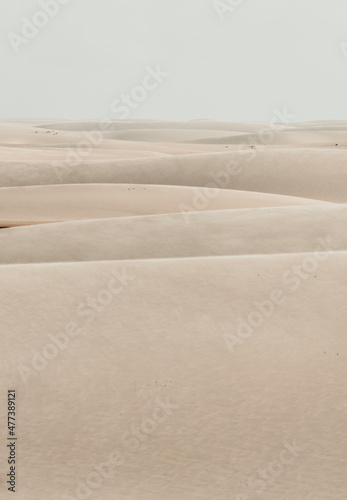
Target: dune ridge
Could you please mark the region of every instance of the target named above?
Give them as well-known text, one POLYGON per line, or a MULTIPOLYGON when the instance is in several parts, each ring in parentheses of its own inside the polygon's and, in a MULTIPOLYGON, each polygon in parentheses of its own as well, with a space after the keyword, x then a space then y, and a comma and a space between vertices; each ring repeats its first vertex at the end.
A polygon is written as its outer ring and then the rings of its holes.
MULTIPOLYGON (((218 120, 167 121, 159 120, 67 120, 49 118, 0 120, 0 300, 1 345, 0 382, 3 394, 10 389, 17 389, 20 455, 17 500, 79 500, 83 496, 97 500, 253 500, 261 495, 264 500, 345 500, 347 494, 346 463, 347 292, 347 121, 284 123, 227 122, 218 120)), ((0 403, 0 420, 6 421, 8 409, 4 397, 0 403)), ((0 452, 4 464, 7 460, 5 445, 0 452)))

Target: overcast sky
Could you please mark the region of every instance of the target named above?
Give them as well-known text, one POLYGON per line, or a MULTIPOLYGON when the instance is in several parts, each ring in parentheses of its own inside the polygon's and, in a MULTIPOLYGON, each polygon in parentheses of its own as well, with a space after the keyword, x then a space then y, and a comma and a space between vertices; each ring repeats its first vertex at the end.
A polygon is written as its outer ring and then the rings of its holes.
POLYGON ((130 118, 177 119, 182 120, 208 118, 229 120, 266 121, 271 119, 274 108, 286 108, 298 121, 324 119, 347 119, 347 0, 77 0, 0 0, 0 53, 2 64, 0 84, 1 118, 55 117, 60 118, 130 118))

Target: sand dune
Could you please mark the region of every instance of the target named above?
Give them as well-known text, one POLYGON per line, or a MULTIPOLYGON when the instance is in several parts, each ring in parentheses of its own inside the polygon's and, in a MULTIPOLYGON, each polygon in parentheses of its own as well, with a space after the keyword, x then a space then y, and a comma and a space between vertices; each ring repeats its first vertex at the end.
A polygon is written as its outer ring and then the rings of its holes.
POLYGON ((132 159, 153 157, 160 157, 165 156, 165 153, 154 151, 142 151, 138 148, 129 150, 123 149, 118 149, 114 150, 110 148, 106 149, 97 148, 87 153, 82 149, 82 154, 76 152, 79 145, 61 144, 60 147, 45 147, 41 146, 39 150, 31 149, 27 145, 24 147, 0 147, 0 156, 4 162, 5 159, 7 166, 10 162, 27 161, 28 157, 32 162, 44 161, 49 162, 51 168, 55 166, 55 162, 66 164, 68 166, 71 164, 75 165, 80 159, 86 156, 91 160, 124 159, 132 159))
POLYGON ((0 231, 0 243, 1 247, 0 264, 20 264, 25 263, 114 260, 215 256, 313 252, 322 244, 338 251, 347 250, 347 205, 317 205, 311 206, 258 208, 254 209, 194 212, 190 214, 173 214, 90 220, 12 228, 0 231))
POLYGON ((117 160, 93 161, 81 159, 72 162, 64 161, 58 163, 43 161, 0 161, 0 186, 7 187, 53 184, 94 183, 127 183, 209 187, 259 192, 318 199, 332 202, 347 203, 347 151, 343 150, 292 149, 277 149, 247 150, 236 152, 190 155, 126 161, 117 160))
POLYGON ((36 495, 37 500, 73 495, 98 464, 115 461, 113 474, 91 490, 97 500, 126 495, 130 490, 133 498, 155 499, 170 498, 173 492, 182 498, 227 499, 251 493, 255 498, 260 491, 266 499, 291 498, 342 499, 345 485, 345 382, 347 375, 347 341, 343 329, 347 319, 345 303, 347 253, 331 254, 297 289, 282 277, 295 266, 302 266, 307 254, 155 260, 148 261, 0 266, 0 277, 3 288, 0 316, 3 332, 1 379, 6 381, 3 391, 10 387, 22 387, 21 406, 21 500, 36 495), (270 317, 259 316, 263 320, 235 344, 231 341, 239 332, 240 325, 256 308, 254 302, 267 301, 276 288, 283 292, 270 317), (267 482, 258 477, 258 468, 271 472, 274 460, 282 474, 271 474, 267 482), (51 349, 49 361, 42 354, 59 334, 62 348, 51 349), (103 301, 98 313, 85 303, 99 294, 103 301), (108 303, 106 291, 111 282, 117 293, 108 303), (142 424, 143 441, 132 434, 142 424), (42 475, 49 479, 38 489, 42 475), (69 324, 70 338, 63 333, 69 324), (123 279, 123 285, 118 282, 117 271, 123 279), (167 413, 159 408, 167 403, 167 413), (54 473, 59 462, 59 477, 54 473), (41 355, 41 364, 34 358, 41 355))
POLYGON ((202 188, 125 184, 75 184, 71 185, 33 186, 26 187, 0 188, 0 227, 18 226, 22 225, 85 219, 93 219, 152 214, 181 212, 183 217, 188 212, 206 210, 218 210, 232 208, 264 207, 306 205, 325 203, 315 200, 259 193, 228 190, 210 190, 206 188, 202 188))
POLYGON ((175 129, 165 129, 161 128, 160 130, 155 129, 151 130, 137 129, 133 129, 124 131, 110 132, 106 133, 108 138, 123 140, 136 141, 161 142, 191 142, 191 143, 203 141, 213 143, 215 139, 225 139, 221 142, 227 143, 229 137, 233 137, 244 136, 243 132, 231 132, 219 130, 175 129))
MULTIPOLYGON (((0 263, 1 383, 0 420, 5 423, 8 417, 7 390, 16 390, 18 434, 18 500, 256 500, 346 499, 347 483, 345 469, 346 448, 347 306, 347 121, 272 124, 196 120, 188 122, 152 120, 108 121, 47 119, 0 120, 0 227, 0 263), (87 140, 88 155, 80 146, 87 140)), ((7 446, 3 446, 0 488, 6 489, 7 446)))
MULTIPOLYGON (((347 130, 339 130, 341 129, 331 131, 323 130, 316 130, 313 132, 306 130, 298 131, 294 129, 288 131, 277 131, 274 133, 267 132, 268 140, 273 144, 280 144, 287 145, 291 144, 302 145, 321 146, 332 147, 338 145, 342 145, 347 146, 347 130)), ((196 142, 217 144, 241 144, 247 142, 253 144, 257 144, 259 136, 253 133, 241 135, 240 134, 227 137, 196 140, 196 142)))
MULTIPOLYGON (((188 130, 192 129, 199 130, 215 130, 245 132, 255 132, 269 127, 269 123, 249 122, 233 122, 210 120, 193 120, 188 122, 163 120, 112 120, 108 125, 107 129, 116 130, 126 130, 139 129, 148 130, 175 129, 188 130)), ((38 124, 39 128, 71 131, 86 131, 99 130, 103 128, 103 121, 97 120, 86 120, 78 122, 74 121, 49 122, 48 120, 43 124, 38 124)), ((273 124, 273 126, 279 129, 280 125, 273 124)))

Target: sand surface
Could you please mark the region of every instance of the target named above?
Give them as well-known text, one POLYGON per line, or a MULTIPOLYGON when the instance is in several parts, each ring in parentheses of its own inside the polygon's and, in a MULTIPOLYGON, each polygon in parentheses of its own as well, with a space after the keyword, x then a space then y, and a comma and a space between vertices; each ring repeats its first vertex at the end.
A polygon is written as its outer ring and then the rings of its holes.
POLYGON ((347 250, 347 205, 337 204, 329 207, 325 205, 276 207, 193 212, 186 214, 170 214, 75 221, 64 223, 32 225, 25 227, 14 227, 0 232, 0 243, 1 247, 0 264, 6 264, 116 260, 214 256, 226 256, 287 253, 314 252, 320 240, 332 245, 332 232, 334 236, 334 251, 347 250))
POLYGON ((0 125, 0 320, 1 327, 0 400, 1 441, 0 500, 10 497, 5 478, 8 471, 7 390, 16 390, 16 500, 290 500, 345 500, 347 496, 346 460, 347 424, 347 122, 313 122, 278 125, 197 120, 190 122, 156 121, 113 121, 103 125, 95 120, 59 120, 49 118, 30 120, 1 120, 0 125), (269 128, 273 135, 269 143, 260 139, 269 128))
POLYGON ((73 161, 47 161, 20 160, 6 161, 0 159, 0 187, 8 187, 51 184, 114 183, 174 185, 206 187, 251 191, 309 198, 341 203, 347 203, 347 170, 346 165, 347 149, 293 148, 277 149, 263 147, 254 151, 245 146, 244 150, 221 153, 213 153, 185 155, 171 155, 160 158, 123 160, 93 160, 80 157, 73 158, 73 161))
POLYGON ((170 186, 125 184, 64 184, 64 185, 0 188, 0 227, 7 227, 48 222, 56 222, 73 220, 155 214, 174 213, 180 212, 184 218, 189 218, 186 213, 220 209, 262 207, 311 205, 326 203, 315 200, 262 193, 215 189, 170 186))

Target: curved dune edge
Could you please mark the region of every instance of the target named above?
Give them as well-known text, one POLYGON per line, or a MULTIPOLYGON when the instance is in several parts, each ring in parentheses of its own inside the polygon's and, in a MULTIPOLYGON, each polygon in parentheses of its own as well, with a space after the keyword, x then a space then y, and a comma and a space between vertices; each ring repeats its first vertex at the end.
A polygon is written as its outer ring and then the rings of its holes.
POLYGON ((183 215, 192 211, 248 208, 255 207, 287 206, 300 205, 327 204, 323 202, 314 200, 260 193, 201 188, 124 184, 97 184, 77 185, 68 185, 36 186, 0 189, 0 226, 5 227, 38 223, 99 218, 119 217, 165 213, 175 213, 180 211, 183 215))
POLYGON ((146 261, 0 266, 0 278, 4 289, 0 293, 6 307, 0 310, 4 363, 0 364, 1 381, 6 380, 6 386, 22 387, 26 403, 21 405, 21 494, 29 496, 44 474, 47 479, 38 495, 39 499, 47 498, 53 490, 56 499, 75 494, 79 479, 84 480, 96 465, 107 462, 112 453, 120 453, 114 474, 93 491, 93 497, 100 500, 131 491, 133 498, 143 498, 144 481, 151 500, 168 499, 173 491, 182 497, 225 500, 250 493, 249 474, 284 458, 283 472, 266 490, 264 499, 275 500, 284 495, 290 498, 342 498, 339 493, 346 483, 344 465, 345 443, 341 433, 345 426, 345 382, 347 374, 347 339, 344 332, 347 316, 341 285, 347 286, 346 275, 340 275, 347 265, 347 253, 331 254, 294 290, 295 281, 282 278, 292 267, 305 265, 306 254, 278 256, 152 260, 146 261), (171 404, 170 410, 144 442, 132 452, 122 436, 132 437, 132 425, 140 425, 158 409, 158 401, 171 404), (233 343, 233 335, 238 335, 238 325, 257 309, 254 303, 274 298, 273 292, 279 288, 283 295, 269 316, 261 315, 262 321, 237 343, 233 343), (33 351, 42 353, 57 335, 73 322, 82 329, 38 371, 32 368, 33 351), (122 289, 106 304, 97 312, 86 304, 108 287, 113 277, 112 285, 122 289), (100 427, 100 401, 108 402, 100 427), (125 280, 122 286, 117 280, 117 271, 125 280), (60 463, 59 478, 54 473, 60 463), (28 366, 33 372, 22 372, 28 366))
POLYGON ((336 251, 347 250, 347 205, 316 205, 312 206, 276 207, 252 209, 213 211, 185 214, 171 214, 75 221, 0 230, 0 264, 49 262, 117 260, 232 255, 313 252, 318 248, 330 248, 336 251))
MULTIPOLYGON (((79 158, 84 155, 77 154, 73 151, 78 149, 78 144, 73 144, 66 143, 54 148, 43 146, 37 149, 34 145, 31 149, 28 145, 12 147, 4 146, 0 146, 0 159, 8 161, 22 161, 26 162, 28 157, 32 161, 43 161, 50 162, 52 169, 55 164, 60 162, 68 165, 77 161, 73 158, 79 158), (69 148, 72 152, 70 161, 69 148)), ((117 148, 117 150, 97 148, 88 153, 89 160, 95 160, 103 161, 108 159, 112 160, 152 158, 165 157, 167 153, 149 149, 141 151, 140 147, 136 149, 117 148)))
MULTIPOLYGON (((346 500, 347 276, 347 122, 336 121, 281 124, 247 123, 200 120, 188 122, 153 120, 112 121, 100 138, 98 120, 0 120, 0 223, 15 227, 0 228, 0 338, 1 342, 0 385, 3 396, 10 389, 17 390, 18 450, 17 500, 320 500, 346 500), (90 153, 81 152, 81 141, 91 141, 90 153)), ((0 420, 6 422, 8 409, 6 396, 0 399, 0 420)), ((6 469, 2 468, 0 487, 6 489, 6 469)), ((8 448, 2 447, 4 465, 8 448)))
POLYGON ((261 149, 216 153, 168 156, 159 158, 122 160, 112 159, 81 159, 72 164, 66 161, 59 162, 45 161, 0 161, 0 187, 7 187, 33 185, 100 183, 111 183, 169 185, 199 187, 209 186, 224 189, 260 192, 316 199, 347 204, 347 150, 337 150, 287 149, 261 149))

